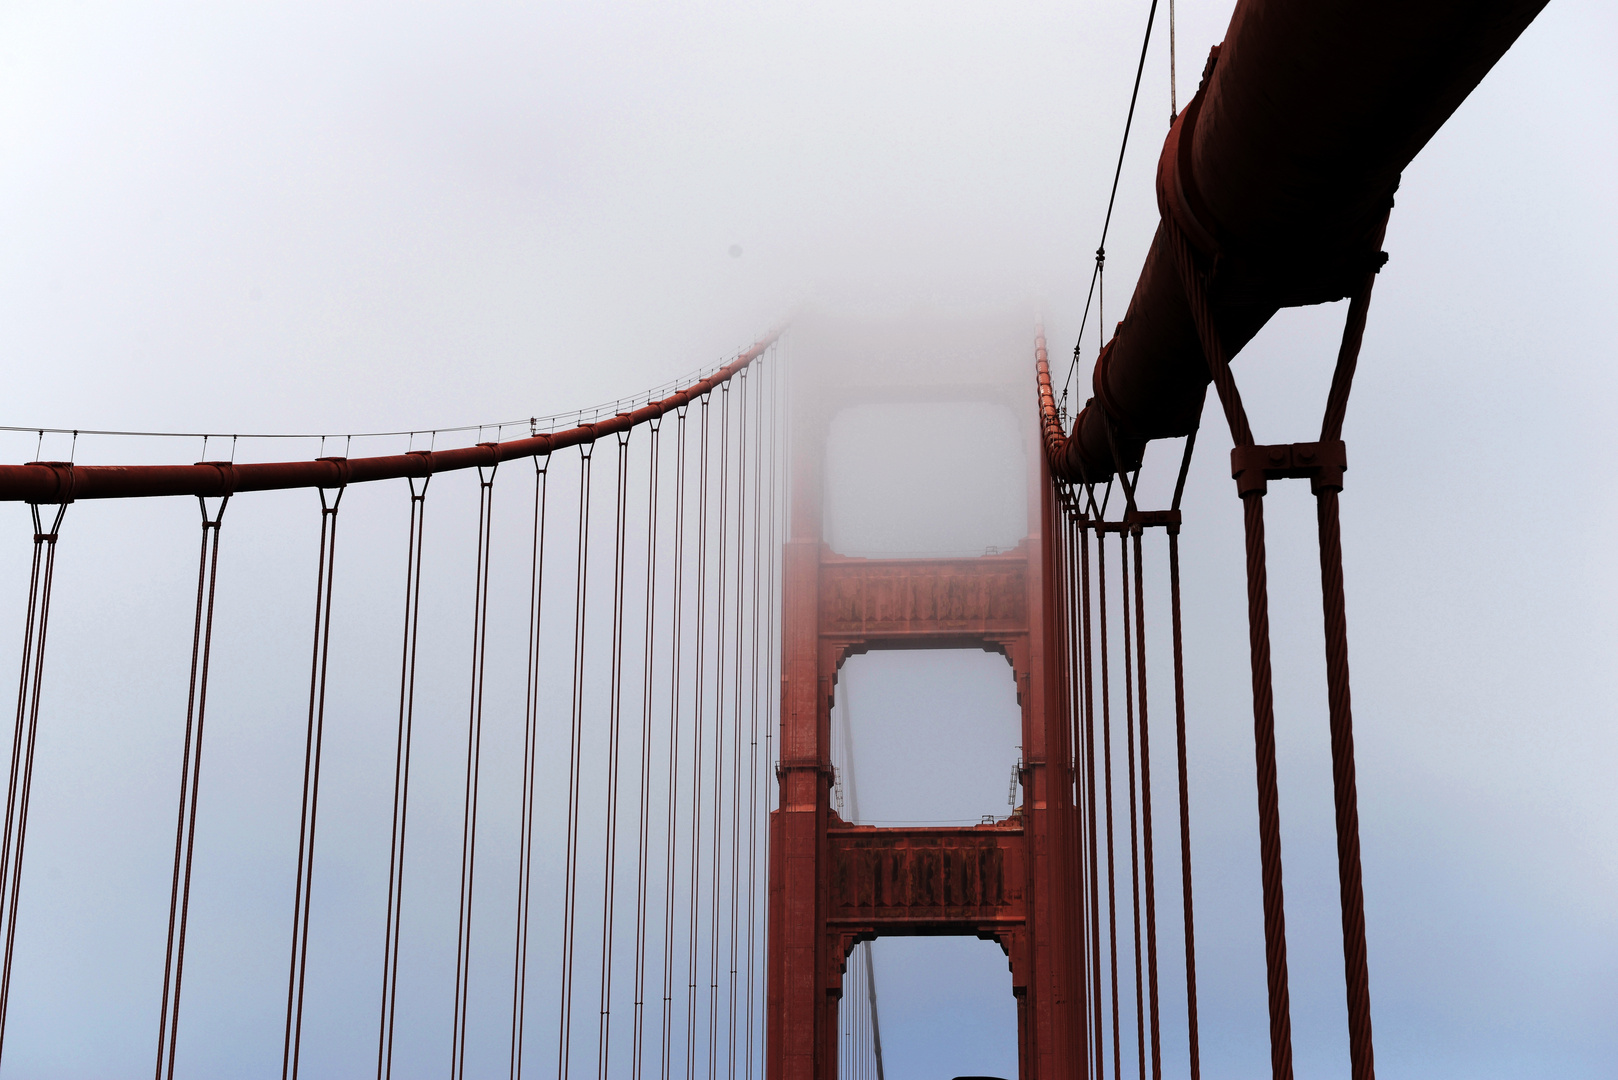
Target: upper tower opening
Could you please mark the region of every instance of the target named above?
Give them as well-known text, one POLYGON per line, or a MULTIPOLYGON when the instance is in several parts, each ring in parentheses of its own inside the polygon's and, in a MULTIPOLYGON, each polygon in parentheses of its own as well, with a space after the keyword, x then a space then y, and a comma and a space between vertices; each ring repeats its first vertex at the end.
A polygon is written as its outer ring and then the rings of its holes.
POLYGON ((971 556, 1011 549, 1028 535, 1028 463, 1017 421, 1007 406, 996 402, 857 403, 834 415, 827 432, 824 474, 824 540, 839 553, 856 557, 971 556))

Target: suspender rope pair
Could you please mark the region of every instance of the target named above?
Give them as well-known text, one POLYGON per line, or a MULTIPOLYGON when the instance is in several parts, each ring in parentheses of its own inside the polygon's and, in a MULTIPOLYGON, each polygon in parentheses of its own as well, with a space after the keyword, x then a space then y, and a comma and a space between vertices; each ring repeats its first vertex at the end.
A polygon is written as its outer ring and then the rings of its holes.
POLYGON ((1269 631, 1263 505, 1267 479, 1308 477, 1317 500, 1347 1004, 1353 1080, 1374 1080, 1374 1069, 1361 873, 1338 502, 1346 460, 1341 431, 1376 272, 1369 270, 1351 301, 1318 443, 1257 447, 1188 242, 1172 218, 1165 217, 1176 261, 1207 364, 1233 437, 1232 470, 1243 502, 1246 537, 1250 635, 1273 1077, 1288 1080, 1293 1076, 1269 631))
POLYGON ((3 922, 3 964, 0 968, 0 1053, 3 1047, 16 934, 16 927, 34 757, 38 731, 44 659, 58 534, 67 506, 66 500, 56 506, 56 513, 48 529, 44 527, 40 504, 30 504, 34 527, 32 560, 15 723, 7 783, 4 826, 0 836, 0 918, 3 922))
POLYGON ((1144 1078, 1149 1054, 1153 1077, 1162 1077, 1157 968, 1155 858, 1152 818, 1150 735, 1147 694, 1143 533, 1146 527, 1163 526, 1169 537, 1170 576, 1182 878, 1185 928, 1190 1066, 1193 1078, 1200 1076, 1197 1025, 1183 675, 1178 564, 1179 506, 1196 437, 1188 437, 1170 511, 1143 513, 1135 506, 1135 485, 1125 468, 1118 469, 1127 502, 1123 521, 1104 521, 1105 502, 1097 506, 1093 485, 1082 484, 1088 507, 1077 498, 1080 489, 1071 489, 1064 505, 1068 519, 1068 570, 1076 613, 1068 616, 1077 637, 1072 662, 1080 673, 1080 699, 1074 702, 1074 725, 1085 759, 1074 763, 1082 782, 1075 796, 1088 822, 1088 836, 1081 836, 1081 860, 1087 873, 1086 976, 1095 990, 1090 999, 1095 1054, 1093 1076, 1105 1077, 1100 928, 1101 846, 1095 834, 1099 825, 1105 836, 1113 1072, 1116 1077, 1123 1071, 1119 1005, 1115 856, 1113 848, 1110 635, 1107 613, 1106 532, 1119 533, 1125 704, 1138 1071, 1144 1078), (1096 769, 1095 690, 1093 638, 1100 632, 1101 769, 1096 769), (1097 533, 1096 582, 1092 592, 1089 533, 1097 533), (1139 734, 1135 727, 1137 695, 1139 706, 1139 734))
MULTIPOLYGON (((409 793, 415 685, 426 496, 431 474, 420 478, 408 477, 410 502, 407 535, 404 626, 402 635, 400 697, 392 826, 390 840, 388 907, 385 922, 384 967, 379 1027, 378 1080, 391 1076, 395 1023, 409 793)), ((412 450, 430 463, 430 454, 412 450)))
POLYGON ((227 478, 227 490, 210 513, 207 499, 199 497, 201 533, 196 602, 173 867, 155 1075, 156 1079, 173 1078, 176 1063, 181 993, 194 853, 213 620, 215 606, 220 528, 229 497, 230 464, 217 462, 227 478))
POLYGON ((344 458, 325 458, 339 467, 339 482, 331 488, 320 487, 321 519, 309 704, 294 909, 294 917, 283 1050, 282 1080, 297 1080, 300 1059, 302 1019, 305 994, 316 833, 330 639, 337 517, 342 496, 346 489, 347 463, 344 458))

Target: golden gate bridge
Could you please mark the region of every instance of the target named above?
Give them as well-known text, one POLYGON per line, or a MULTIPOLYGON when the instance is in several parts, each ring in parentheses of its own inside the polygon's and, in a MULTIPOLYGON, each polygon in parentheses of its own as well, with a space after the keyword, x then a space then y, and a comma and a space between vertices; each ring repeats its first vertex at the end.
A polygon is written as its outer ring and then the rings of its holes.
MULTIPOLYGON (((210 682, 222 662, 252 668, 253 649, 216 650, 216 622, 244 568, 230 557, 237 506, 271 492, 298 492, 274 517, 281 545, 313 545, 300 800, 279 829, 292 847, 277 1059, 242 1071, 321 1074, 305 1034, 319 1019, 322 946, 374 952, 371 1012, 378 1079, 422 1071, 651 1077, 883 1078, 876 977, 867 943, 888 935, 967 935, 998 942, 1012 972, 1021 1077, 1200 1075, 1190 770, 1180 586, 1181 501, 1210 384, 1232 440, 1231 471, 1243 509, 1271 1070, 1278 1080, 1294 1075, 1263 505, 1273 483, 1307 479, 1317 507, 1348 1047, 1355 1080, 1375 1076, 1338 501, 1349 459, 1341 433, 1399 175, 1541 9, 1542 3, 1307 5, 1288 0, 1243 0, 1163 145, 1155 185, 1162 220, 1122 322, 1100 338, 1088 395, 1051 363, 1042 328, 1006 377, 1002 357, 954 384, 908 385, 879 370, 814 354, 812 331, 772 332, 717 369, 587 414, 484 425, 465 446, 449 431, 387 433, 407 447, 383 456, 323 453, 309 461, 236 461, 234 435, 229 456, 186 464, 103 465, 44 460, 0 467, 0 497, 29 506, 33 527, 0 861, 0 1071, 12 994, 30 980, 30 868, 42 855, 28 833, 62 669, 87 661, 51 625, 59 579, 73 578, 78 528, 120 529, 117 516, 83 511, 99 499, 198 506, 197 560, 188 670, 176 785, 161 963, 151 971, 150 1057, 157 1080, 186 1071, 187 954, 208 846, 210 682), (852 403, 909 396, 1004 401, 1023 418, 1030 453, 1028 537, 1015 549, 955 558, 853 558, 826 544, 821 467, 829 421, 852 403), (870 825, 840 814, 833 723, 841 665, 867 650, 979 649, 1004 656, 1019 694, 1021 738, 1011 813, 972 825, 870 825), (319 927, 334 866, 327 838, 355 808, 321 798, 342 720, 327 691, 350 658, 333 649, 333 621, 362 618, 393 637, 398 665, 354 675, 390 704, 387 876, 362 941, 333 942, 319 927), (1261 444, 1247 417, 1231 360, 1279 309, 1350 300, 1317 438, 1261 444), (422 607, 423 583, 446 573, 468 582, 455 803, 420 803, 419 662, 449 648, 422 607), (392 607, 343 613, 344 577, 378 553, 339 546, 360 490, 390 492, 403 571, 392 607), (433 549, 439 491, 466 484, 471 564, 445 567, 433 549), (1139 480, 1150 442, 1185 439, 1168 505, 1141 505, 1139 480), (440 888, 455 895, 454 933, 427 945, 412 908, 440 888), (421 997, 413 950, 453 954, 447 996, 421 997), (414 837, 448 811, 458 841, 424 853, 414 837), (1148 614, 1168 595, 1169 656, 1149 649, 1148 614), (520 671, 521 698, 488 698, 490 664, 520 671), (496 514, 525 522, 521 551, 496 546, 496 514), (1166 1013, 1159 989, 1183 981, 1185 1015, 1166 1013), (1181 938, 1182 971, 1159 962, 1165 935, 1181 938), (1184 1032, 1185 1060, 1166 1059, 1165 1026, 1184 1032), (1167 787, 1176 818, 1153 820, 1167 787)), ((1100 325, 1106 227, 1091 283, 1100 325)))

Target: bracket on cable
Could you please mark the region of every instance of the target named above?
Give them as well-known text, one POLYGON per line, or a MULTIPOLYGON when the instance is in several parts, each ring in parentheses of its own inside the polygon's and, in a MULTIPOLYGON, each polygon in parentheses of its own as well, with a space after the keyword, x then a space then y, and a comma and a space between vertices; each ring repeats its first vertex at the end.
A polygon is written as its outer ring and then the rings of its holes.
POLYGON ((1236 480, 1239 495, 1244 497, 1253 493, 1264 494, 1267 490, 1267 480, 1305 478, 1310 479, 1312 491, 1317 494, 1324 490, 1342 491, 1343 474, 1346 469, 1346 445, 1341 439, 1321 442, 1268 445, 1238 445, 1231 450, 1232 477, 1236 480))

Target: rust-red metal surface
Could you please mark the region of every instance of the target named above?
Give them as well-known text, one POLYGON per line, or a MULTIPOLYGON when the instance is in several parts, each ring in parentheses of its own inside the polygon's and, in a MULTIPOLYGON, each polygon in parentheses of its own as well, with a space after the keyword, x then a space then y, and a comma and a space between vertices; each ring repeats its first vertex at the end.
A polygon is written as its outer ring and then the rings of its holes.
POLYGON ((816 418, 795 424, 793 504, 783 572, 783 670, 778 809, 771 818, 766 1074, 769 1080, 833 1080, 837 1074, 837 1022, 845 960, 856 942, 890 934, 965 935, 997 940, 1008 953, 1017 1005, 1021 1080, 1078 1076, 1087 1058, 1083 977, 1074 929, 1076 814, 1072 801, 1071 753, 1057 657, 1050 523, 1041 516, 1050 479, 1043 467, 1030 480, 1033 537, 1009 552, 972 558, 868 559, 837 555, 821 540, 821 463, 827 411, 803 410, 816 418), (1021 707, 1024 804, 1007 820, 971 829, 897 829, 850 825, 831 812, 830 716, 838 669, 852 655, 879 649, 983 649, 1007 656, 1021 707))
MULTIPOLYGON (((1382 229, 1403 170, 1540 11, 1546 0, 1352 0, 1240 0, 1223 42, 1210 58, 1202 86, 1169 131, 1156 173, 1159 209, 1189 240, 1206 275, 1212 314, 1228 355, 1235 355, 1281 307, 1327 302, 1351 295, 1379 260, 1382 229)), ((1102 410, 1110 417, 1121 465, 1137 463, 1147 440, 1186 435, 1199 420, 1209 376, 1165 223, 1157 230, 1126 315, 1095 366, 1092 400, 1078 416, 1056 470, 1066 480, 1103 480, 1115 471, 1102 410)))
POLYGON ((64 462, 39 462, 22 465, 0 465, 0 501, 55 503, 85 499, 188 495, 212 497, 249 491, 300 488, 335 488, 351 484, 408 477, 424 477, 438 473, 494 465, 504 461, 543 456, 563 448, 590 443, 669 413, 714 390, 762 355, 779 337, 779 331, 767 335, 721 369, 673 395, 601 421, 547 434, 442 451, 424 451, 360 458, 327 457, 309 461, 244 464, 206 462, 193 465, 82 466, 64 462))

